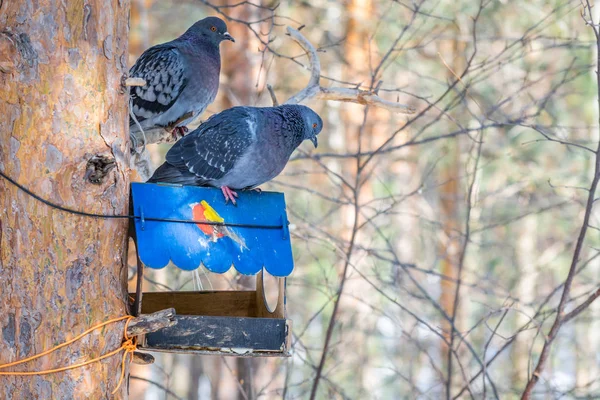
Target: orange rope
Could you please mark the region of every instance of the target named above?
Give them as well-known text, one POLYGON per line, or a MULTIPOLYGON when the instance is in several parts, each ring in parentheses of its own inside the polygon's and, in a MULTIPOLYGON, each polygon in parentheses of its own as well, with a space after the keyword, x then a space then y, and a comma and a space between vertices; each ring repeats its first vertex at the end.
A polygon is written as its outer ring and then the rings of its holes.
POLYGON ((0 365, 0 369, 2 369, 21 364, 42 357, 79 340, 90 333, 109 324, 127 319, 126 320, 124 335, 125 340, 119 348, 108 353, 88 361, 64 367, 39 371, 14 372, 0 371, 0 376, 20 376, 43 375, 65 371, 85 366, 112 356, 124 350, 120 377, 116 387, 112 394, 116 393, 120 386, 124 378, 125 368, 125 362, 128 354, 132 354, 137 348, 135 338, 129 338, 127 335, 127 328, 130 322, 134 317, 129 315, 121 317, 115 318, 99 324, 87 330, 74 338, 43 352, 18 361, 0 365))
POLYGON ((133 352, 137 349, 136 338, 129 338, 127 335, 127 329, 130 322, 133 317, 130 317, 126 322, 124 330, 124 336, 125 340, 120 349, 125 350, 122 360, 121 367, 121 372, 119 380, 115 389, 111 394, 115 394, 121 385, 124 378, 125 370, 125 363, 127 355, 131 353, 130 363, 133 356, 133 352))
POLYGON ((115 318, 95 326, 87 330, 81 334, 74 338, 43 352, 33 356, 17 361, 11 363, 5 364, 0 365, 0 369, 9 367, 27 362, 36 359, 53 352, 74 342, 82 338, 93 331, 114 322, 117 322, 126 319, 131 318, 131 316, 122 316, 124 317, 115 318))

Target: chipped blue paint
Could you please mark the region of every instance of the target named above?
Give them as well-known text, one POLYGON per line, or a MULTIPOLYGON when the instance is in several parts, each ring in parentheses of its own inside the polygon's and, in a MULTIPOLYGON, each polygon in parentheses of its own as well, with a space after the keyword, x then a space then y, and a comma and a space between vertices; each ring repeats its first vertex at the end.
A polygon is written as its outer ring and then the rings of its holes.
POLYGON ((237 206, 225 203, 223 195, 219 189, 198 187, 140 183, 132 183, 133 212, 138 218, 134 219, 137 251, 142 262, 148 267, 158 269, 163 268, 171 262, 183 270, 193 270, 199 267, 201 263, 212 272, 224 273, 233 265, 242 274, 253 275, 259 272, 263 267, 272 275, 280 277, 288 276, 293 270, 293 261, 284 194, 269 192, 238 191, 239 196, 237 206), (196 223, 186 223, 157 221, 152 219, 162 219, 194 221, 203 220, 209 215, 208 220, 219 218, 210 217, 211 211, 207 204, 227 223, 276 227, 276 229, 253 227, 211 226, 203 225, 201 229, 196 223))

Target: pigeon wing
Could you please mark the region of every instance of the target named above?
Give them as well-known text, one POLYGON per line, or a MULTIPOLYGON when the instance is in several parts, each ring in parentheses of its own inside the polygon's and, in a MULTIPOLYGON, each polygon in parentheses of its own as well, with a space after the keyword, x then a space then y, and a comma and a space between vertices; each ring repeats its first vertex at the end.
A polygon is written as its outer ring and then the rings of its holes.
POLYGON ((185 169, 197 176, 200 183, 204 183, 221 179, 234 167, 236 163, 248 150, 255 140, 255 133, 251 130, 256 126, 253 116, 242 107, 234 107, 213 116, 193 132, 178 141, 167 153, 166 162, 180 169, 185 169))
MULTIPOLYGON (((147 84, 142 87, 132 87, 130 91, 133 112, 139 122, 166 112, 178 99, 187 83, 183 59, 176 46, 166 44, 152 47, 142 54, 130 71, 129 76, 143 78, 147 84)), ((134 124, 130 117, 130 125, 134 124)))

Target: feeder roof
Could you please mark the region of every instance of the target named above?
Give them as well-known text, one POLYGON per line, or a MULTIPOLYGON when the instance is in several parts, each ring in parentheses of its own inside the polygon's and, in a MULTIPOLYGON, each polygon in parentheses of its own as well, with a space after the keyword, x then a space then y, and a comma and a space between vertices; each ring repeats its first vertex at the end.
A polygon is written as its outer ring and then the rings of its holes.
POLYGON ((213 273, 224 273, 233 267, 242 274, 254 275, 264 267, 271 275, 282 277, 290 275, 293 268, 293 261, 284 194, 275 192, 239 191, 237 206, 225 202, 222 192, 218 189, 212 188, 142 183, 131 183, 137 252, 141 260, 147 267, 160 269, 171 263, 184 270, 194 270, 202 264, 213 273), (201 222, 214 224, 207 225, 201 222))

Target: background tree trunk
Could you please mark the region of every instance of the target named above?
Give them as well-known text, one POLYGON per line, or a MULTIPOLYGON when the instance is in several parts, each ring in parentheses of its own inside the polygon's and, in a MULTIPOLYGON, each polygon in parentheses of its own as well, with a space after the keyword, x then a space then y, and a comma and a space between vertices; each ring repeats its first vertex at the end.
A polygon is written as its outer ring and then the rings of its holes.
MULTIPOLYGON (((103 214, 125 214, 128 210, 128 175, 124 159, 127 152, 127 96, 121 89, 121 77, 127 70, 128 23, 129 0, 74 0, 66 2, 56 0, 12 1, 0 1, 0 169, 37 194, 57 204, 74 209, 103 214), (116 160, 115 167, 96 185, 86 179, 87 160, 96 155, 116 160)), ((126 314, 126 295, 124 291, 127 220, 112 220, 83 217, 56 210, 34 199, 5 180, 0 180, 0 291, 2 298, 0 305, 0 364, 18 360, 50 348, 103 321, 126 314)), ((103 361, 70 371, 42 376, 0 377, 0 398, 29 399, 109 398, 119 378, 121 357, 117 355, 103 361)), ((64 349, 13 370, 43 370, 86 361, 117 348, 122 341, 124 322, 109 326, 64 349)), ((125 381, 116 398, 125 398, 127 385, 125 381)))
MULTIPOLYGON (((468 303, 464 302, 460 309, 455 310, 463 315, 454 315, 456 287, 459 276, 459 262, 462 238, 460 232, 464 232, 464 223, 461 219, 461 207, 464 202, 464 197, 461 193, 463 189, 461 179, 461 141, 457 139, 446 142, 445 146, 443 166, 439 171, 439 179, 440 221, 442 225, 444 239, 438 243, 438 256, 440 260, 440 267, 442 276, 449 278, 441 280, 441 289, 439 301, 440 306, 448 316, 454 318, 454 324, 459 331, 462 324, 461 317, 467 315, 465 311, 468 303)), ((449 41, 442 42, 443 53, 450 56, 452 70, 459 74, 464 70, 466 62, 464 57, 466 46, 464 41, 459 40, 460 29, 453 30, 454 38, 449 41)), ((449 341, 454 334, 452 325, 445 319, 442 324, 444 337, 449 341)), ((452 350, 447 344, 442 342, 441 347, 442 360, 447 360, 452 350)), ((449 79, 453 78, 452 72, 448 70, 447 74, 449 79)), ((457 365, 454 361, 454 371, 457 371, 457 365)), ((457 120, 461 119, 461 115, 456 115, 457 120)), ((464 297, 466 288, 461 290, 464 297)), ((453 371, 451 375, 458 375, 453 371)), ((450 375, 445 378, 451 380, 450 375)), ((455 387, 451 386, 450 391, 455 387)))

